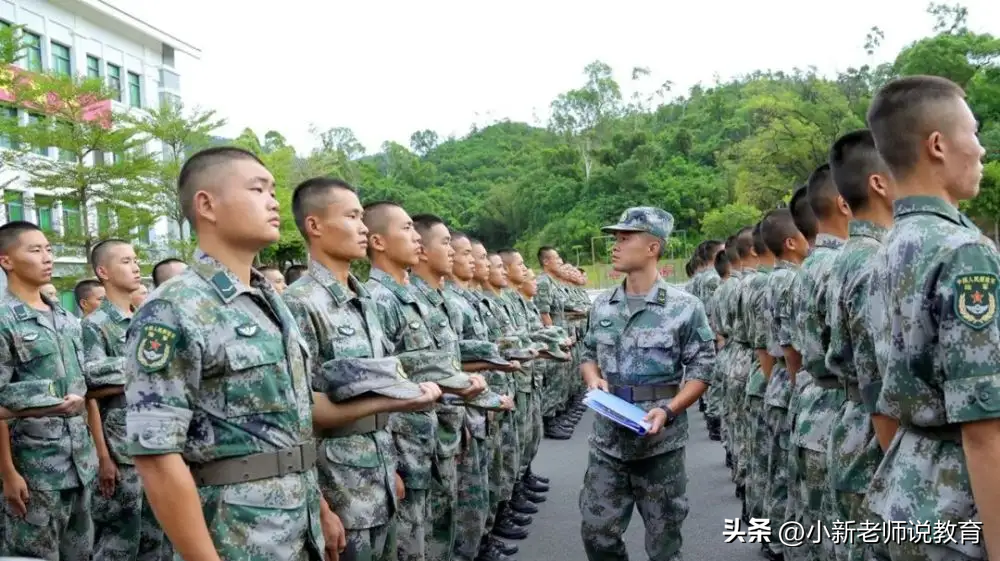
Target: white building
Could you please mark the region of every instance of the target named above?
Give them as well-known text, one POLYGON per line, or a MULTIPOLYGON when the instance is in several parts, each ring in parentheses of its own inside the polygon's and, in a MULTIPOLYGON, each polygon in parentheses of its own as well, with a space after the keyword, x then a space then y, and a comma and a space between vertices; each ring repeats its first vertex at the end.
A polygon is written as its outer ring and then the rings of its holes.
MULTIPOLYGON (((22 40, 27 52, 18 65, 33 71, 50 71, 104 78, 110 87, 120 93, 111 103, 115 111, 141 112, 144 108, 159 107, 162 101, 180 100, 179 58, 188 57, 190 63, 200 58, 199 49, 101 0, 0 0, 0 25, 13 24, 26 26, 22 40)), ((1 223, 11 220, 28 220, 55 234, 62 234, 67 225, 79 224, 81 213, 72 202, 65 204, 51 193, 35 192, 23 182, 15 171, 0 172, 0 186, 12 181, 4 190, 1 223)), ((166 243, 179 234, 167 218, 160 218, 154 223, 135 232, 135 242, 150 249, 153 256, 161 253, 166 243)), ((86 260, 81 251, 66 250, 57 258, 54 277, 84 276, 86 260)), ((100 232, 105 220, 113 220, 98 206, 95 212, 89 212, 91 231, 100 232)), ((42 149, 40 155, 58 158, 57 149, 42 149)), ((150 146, 150 152, 160 153, 161 147, 150 146)), ((30 117, 22 111, 19 117, 23 122, 30 117)))

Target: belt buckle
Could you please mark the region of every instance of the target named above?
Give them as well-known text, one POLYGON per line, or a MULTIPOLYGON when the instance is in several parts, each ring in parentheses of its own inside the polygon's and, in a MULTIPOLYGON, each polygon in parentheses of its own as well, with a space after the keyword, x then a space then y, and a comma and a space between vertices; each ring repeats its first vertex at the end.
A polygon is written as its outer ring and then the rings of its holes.
POLYGON ((278 476, 284 476, 288 474, 303 471, 304 460, 303 455, 303 446, 299 445, 294 447, 279 451, 277 460, 278 466, 278 476))

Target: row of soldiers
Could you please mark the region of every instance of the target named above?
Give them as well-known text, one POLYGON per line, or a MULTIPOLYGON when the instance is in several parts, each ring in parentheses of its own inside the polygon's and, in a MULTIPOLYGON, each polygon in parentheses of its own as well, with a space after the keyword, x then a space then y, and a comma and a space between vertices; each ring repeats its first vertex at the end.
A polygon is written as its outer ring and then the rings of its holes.
POLYGON ((716 384, 711 386, 704 410, 711 435, 725 443, 727 464, 743 504, 742 520, 769 519, 773 535, 761 548, 770 559, 841 561, 980 560, 1000 558, 1000 522, 995 480, 1000 388, 1000 330, 996 314, 1000 253, 956 205, 977 195, 984 152, 977 139, 977 124, 959 86, 939 77, 917 76, 892 81, 878 92, 868 112, 868 129, 847 133, 832 145, 828 159, 792 195, 787 207, 772 211, 723 242, 707 241, 695 253, 688 290, 703 301, 717 338, 716 384), (798 523, 808 532, 800 547, 783 546, 775 532, 786 522, 798 523))
POLYGON ((182 169, 178 187, 181 206, 199 236, 199 249, 191 263, 170 259, 153 267, 154 291, 136 308, 142 281, 134 248, 124 240, 106 240, 93 247, 91 261, 97 279, 79 283, 76 292, 84 318, 80 322, 43 291, 52 276, 52 249, 42 230, 30 222, 12 222, 0 227, 0 262, 9 284, 0 312, 0 417, 0 471, 5 499, 2 554, 56 560, 216 559, 287 560, 310 559, 503 561, 518 550, 497 538, 522 539, 548 488, 548 479, 530 470, 542 436, 568 438, 583 412, 577 364, 589 304, 583 272, 564 264, 554 247, 538 251, 543 272, 537 279, 516 250, 493 251, 432 215, 410 216, 398 203, 378 202, 362 206, 352 186, 329 177, 308 180, 294 189, 291 212, 309 250, 309 264, 284 276, 274 268, 252 269, 255 254, 279 238, 273 178, 256 156, 237 148, 219 147, 193 154, 182 169), (367 283, 350 273, 352 262, 367 258, 372 266, 367 283))

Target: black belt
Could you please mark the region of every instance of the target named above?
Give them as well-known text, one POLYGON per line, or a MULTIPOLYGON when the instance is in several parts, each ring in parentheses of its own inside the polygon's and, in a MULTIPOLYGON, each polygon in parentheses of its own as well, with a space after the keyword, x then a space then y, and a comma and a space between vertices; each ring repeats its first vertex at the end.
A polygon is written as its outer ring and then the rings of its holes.
POLYGON ((679 386, 675 384, 667 384, 665 385, 641 385, 629 386, 609 385, 609 392, 626 401, 631 403, 651 401, 672 398, 678 394, 679 386))
POLYGON ((853 402, 858 403, 863 403, 862 394, 860 388, 857 384, 852 383, 848 383, 846 389, 848 399, 853 402))
POLYGON ((284 476, 288 474, 303 473, 314 467, 317 455, 315 441, 309 441, 302 444, 272 452, 258 453, 240 457, 228 458, 201 464, 193 464, 189 466, 196 485, 201 486, 214 486, 227 485, 284 476))
POLYGON ((101 400, 101 404, 104 409, 124 409, 127 405, 126 399, 124 393, 122 393, 106 397, 101 400))
POLYGON ((835 377, 826 377, 818 378, 814 376, 812 379, 813 384, 821 388, 829 390, 836 389, 842 389, 843 385, 841 384, 840 380, 835 377))
POLYGON ((961 444, 962 440, 962 435, 960 425, 954 424, 943 425, 931 427, 906 426, 902 427, 905 430, 926 438, 939 441, 951 441, 961 444))
POLYGON ((340 427, 326 429, 316 430, 315 435, 320 438, 338 438, 355 435, 375 432, 386 427, 388 423, 389 417, 389 413, 377 413, 357 420, 350 424, 340 427))

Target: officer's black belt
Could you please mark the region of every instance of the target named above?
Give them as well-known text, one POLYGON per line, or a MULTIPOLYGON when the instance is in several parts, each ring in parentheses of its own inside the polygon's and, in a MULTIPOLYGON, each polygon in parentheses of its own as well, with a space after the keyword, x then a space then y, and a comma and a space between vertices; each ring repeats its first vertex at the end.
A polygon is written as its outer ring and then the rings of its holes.
POLYGON ((100 402, 103 408, 108 409, 124 409, 127 404, 124 393, 121 393, 103 398, 100 402))
POLYGON ((952 441, 960 444, 962 441, 962 435, 960 425, 956 424, 948 424, 933 427, 903 426, 904 430, 929 439, 940 441, 952 441))
POLYGON ((290 474, 306 472, 314 467, 317 458, 316 443, 311 440, 302 444, 272 452, 264 452, 240 457, 228 458, 201 464, 193 464, 189 466, 195 483, 200 486, 215 486, 235 484, 284 476, 290 474))
POLYGON ((855 403, 863 403, 862 394, 860 388, 857 384, 849 382, 846 387, 847 395, 848 399, 855 403))
POLYGON ((837 377, 814 377, 812 379, 812 383, 818 387, 829 390, 836 389, 842 389, 843 385, 837 377))
POLYGON ((386 427, 388 423, 389 417, 389 413, 378 413, 357 420, 350 424, 339 427, 327 429, 323 429, 315 431, 316 436, 322 438, 338 438, 355 435, 375 432, 386 427))
POLYGON ((626 401, 631 403, 653 401, 664 399, 672 398, 678 394, 679 386, 675 384, 665 384, 663 385, 635 385, 631 386, 613 385, 609 385, 609 392, 626 401))

